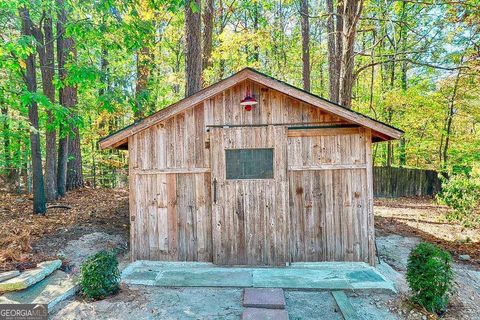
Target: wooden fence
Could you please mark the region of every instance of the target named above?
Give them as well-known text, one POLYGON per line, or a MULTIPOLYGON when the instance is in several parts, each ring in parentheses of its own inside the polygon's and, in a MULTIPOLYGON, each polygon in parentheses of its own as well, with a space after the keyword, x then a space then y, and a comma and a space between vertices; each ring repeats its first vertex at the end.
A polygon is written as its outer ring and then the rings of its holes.
POLYGON ((374 197, 393 198, 407 196, 432 196, 439 192, 441 188, 441 183, 438 177, 438 172, 431 170, 415 169, 391 167, 374 167, 374 197))

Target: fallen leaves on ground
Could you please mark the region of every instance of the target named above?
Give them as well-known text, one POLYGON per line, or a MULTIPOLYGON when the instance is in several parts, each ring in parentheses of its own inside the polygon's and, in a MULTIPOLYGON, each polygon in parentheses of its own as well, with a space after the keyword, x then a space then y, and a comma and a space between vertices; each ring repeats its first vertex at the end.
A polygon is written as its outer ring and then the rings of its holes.
POLYGON ((35 267, 36 263, 54 258, 43 254, 32 252, 32 244, 39 239, 49 236, 62 230, 67 231, 73 226, 82 224, 92 224, 106 230, 127 232, 128 228, 128 191, 115 189, 96 189, 84 188, 70 192, 63 198, 50 205, 66 205, 72 209, 58 208, 48 209, 45 216, 33 214, 32 209, 32 195, 21 195, 4 192, 0 193, 0 270, 25 269, 35 267))

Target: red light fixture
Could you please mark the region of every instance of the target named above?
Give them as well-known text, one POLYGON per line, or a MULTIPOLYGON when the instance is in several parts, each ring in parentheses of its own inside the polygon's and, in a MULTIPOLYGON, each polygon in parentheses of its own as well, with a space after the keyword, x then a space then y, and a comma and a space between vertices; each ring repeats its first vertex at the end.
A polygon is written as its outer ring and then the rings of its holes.
POLYGON ((249 95, 247 95, 241 102, 240 104, 243 105, 253 105, 257 104, 257 100, 253 97, 252 97, 249 95))
POLYGON ((250 111, 252 110, 254 105, 258 104, 257 100, 252 95, 247 92, 245 98, 242 99, 240 103, 240 105, 244 106, 244 107, 246 111, 250 111))

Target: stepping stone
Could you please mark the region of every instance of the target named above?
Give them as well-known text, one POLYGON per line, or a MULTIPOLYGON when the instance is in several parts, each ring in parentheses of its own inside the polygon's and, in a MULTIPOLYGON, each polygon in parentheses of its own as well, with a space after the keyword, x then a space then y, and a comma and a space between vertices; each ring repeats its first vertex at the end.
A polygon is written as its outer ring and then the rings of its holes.
POLYGON ((280 309, 285 309, 285 299, 283 289, 277 288, 245 288, 243 298, 243 306, 246 307, 257 308, 280 309))
POLYGON ((20 273, 18 270, 16 270, 12 271, 4 272, 0 273, 0 282, 13 278, 21 274, 20 273))
POLYGON ((51 260, 53 261, 48 261, 38 264, 37 268, 28 270, 23 272, 19 275, 13 278, 0 282, 0 292, 4 292, 21 290, 27 288, 32 285, 40 281, 53 272, 58 269, 59 269, 62 263, 61 260, 51 260))
POLYGON ((345 320, 357 320, 362 319, 357 313, 344 291, 333 291, 332 294, 345 320))
POLYGON ((242 314, 241 320, 287 320, 289 319, 288 314, 286 310, 276 309, 254 308, 246 308, 242 314))
POLYGON ((47 304, 49 311, 58 303, 73 296, 78 291, 79 287, 76 280, 61 270, 57 270, 51 275, 45 279, 21 291, 11 292, 6 293, 0 297, 0 304, 47 304))

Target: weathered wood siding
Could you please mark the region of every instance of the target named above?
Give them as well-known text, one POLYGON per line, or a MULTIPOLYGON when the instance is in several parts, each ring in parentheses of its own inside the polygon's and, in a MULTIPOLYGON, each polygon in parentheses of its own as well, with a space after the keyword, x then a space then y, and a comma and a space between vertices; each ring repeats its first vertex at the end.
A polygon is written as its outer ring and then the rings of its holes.
POLYGON ((198 105, 159 124, 130 137, 129 147, 131 237, 131 247, 132 259, 199 261, 212 261, 211 205, 211 185, 209 155, 209 150, 205 148, 205 133, 203 105, 198 105))
POLYGON ((211 239, 210 190, 210 173, 169 173, 165 174, 159 173, 146 173, 131 175, 131 187, 134 191, 135 196, 130 202, 132 219, 131 224, 131 248, 132 256, 136 259, 197 261, 211 261, 212 244, 211 239))
POLYGON ((366 153, 366 139, 364 129, 354 128, 344 128, 346 129, 298 130, 289 131, 288 146, 288 171, 290 187, 289 203, 291 224, 290 237, 291 261, 368 261, 369 257, 368 236, 368 208, 366 153))
POLYGON ((293 124, 312 125, 322 123, 346 123, 338 117, 331 115, 317 108, 297 100, 291 97, 249 80, 240 83, 205 101, 205 125, 252 125, 275 124, 293 124), (260 103, 247 113, 239 103, 245 96, 247 92, 252 92, 260 103))
POLYGON ((367 186, 371 183, 370 156, 370 131, 358 128, 328 129, 307 128, 291 130, 291 127, 346 123, 339 118, 271 89, 246 80, 199 104, 167 119, 128 138, 132 259, 199 261, 212 261, 219 264, 279 265, 291 261, 349 260, 373 262, 373 215, 371 211, 371 189, 367 186), (225 180, 225 148, 274 148, 274 179, 258 180, 225 180), (247 92, 253 92, 260 104, 250 112, 246 112, 238 103, 247 92), (213 198, 213 181, 217 183, 216 202, 213 198))

